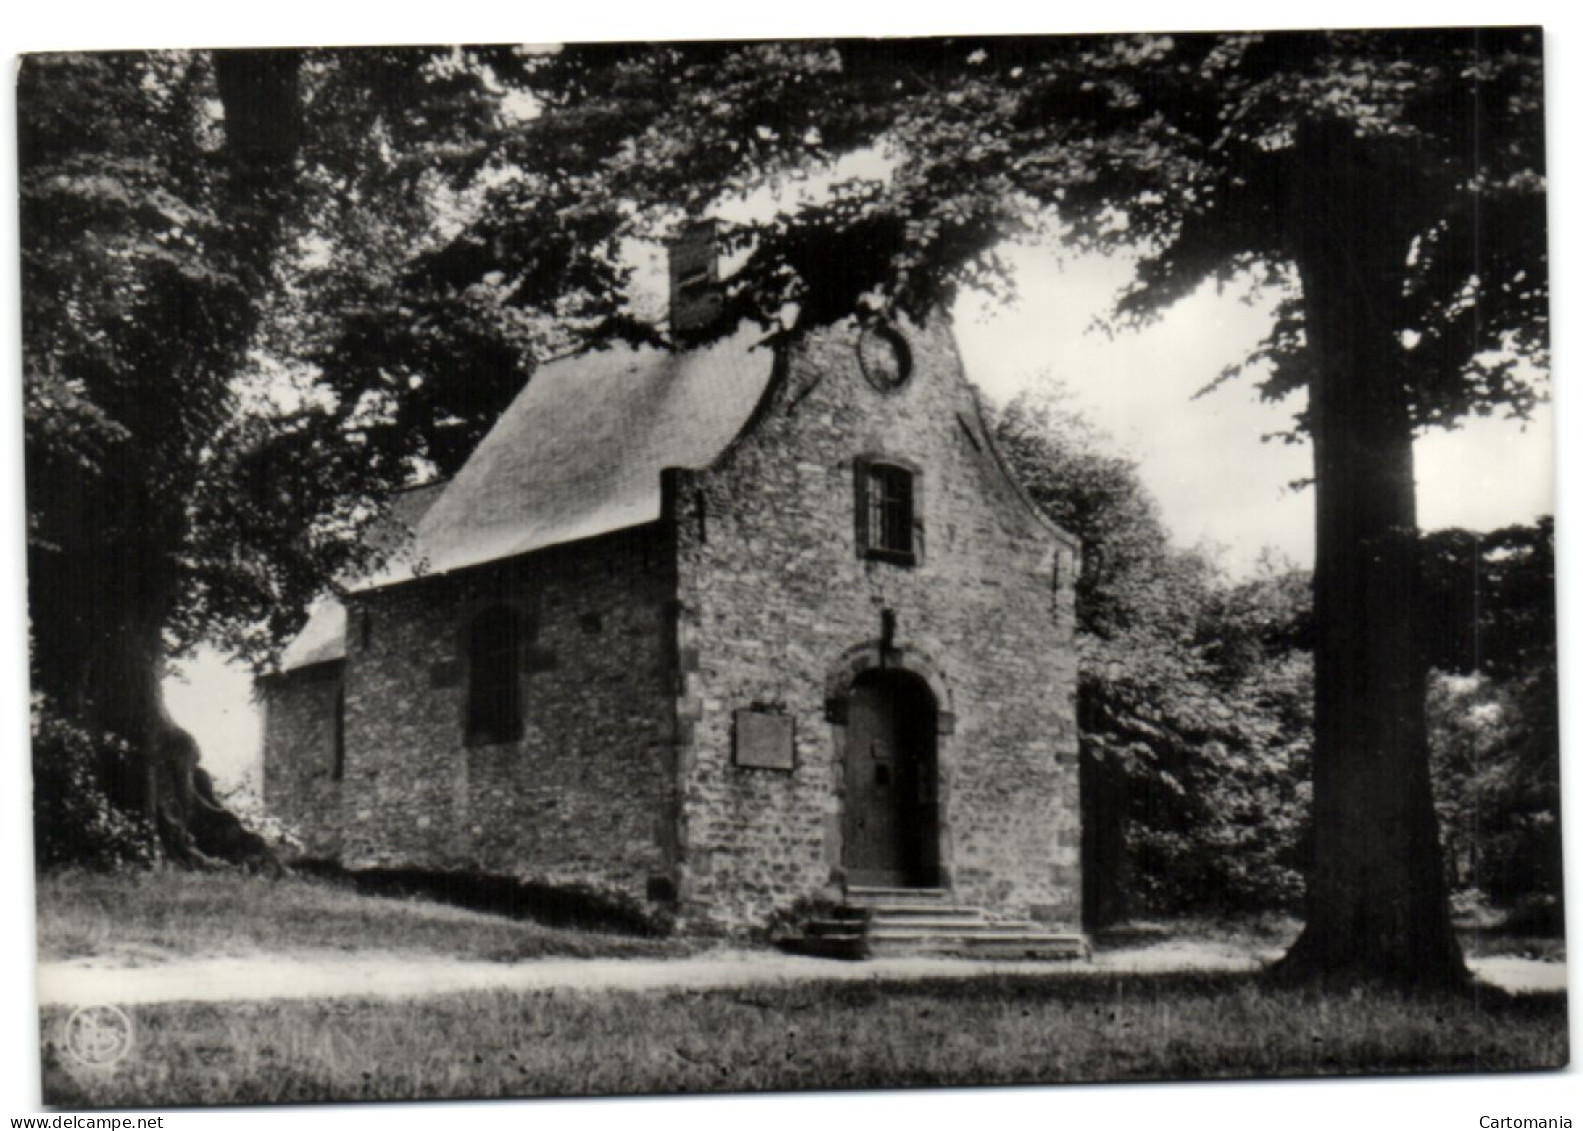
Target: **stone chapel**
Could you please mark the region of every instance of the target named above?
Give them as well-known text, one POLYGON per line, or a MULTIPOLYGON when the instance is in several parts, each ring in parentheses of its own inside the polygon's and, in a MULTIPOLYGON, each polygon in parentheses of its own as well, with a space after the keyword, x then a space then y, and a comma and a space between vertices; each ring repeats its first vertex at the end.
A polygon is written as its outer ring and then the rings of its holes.
POLYGON ((403 544, 385 567, 317 608, 264 685, 266 805, 300 831, 306 855, 344 865, 479 873, 589 889, 647 908, 683 930, 746 932, 802 909, 811 950, 856 955, 890 947, 1063 955, 1081 948, 1074 591, 1080 546, 1035 509, 998 455, 942 312, 921 323, 852 320, 807 332, 744 328, 692 346, 720 309, 711 231, 700 227, 671 247, 670 349, 611 347, 543 364, 452 480, 406 493, 393 510, 403 544))

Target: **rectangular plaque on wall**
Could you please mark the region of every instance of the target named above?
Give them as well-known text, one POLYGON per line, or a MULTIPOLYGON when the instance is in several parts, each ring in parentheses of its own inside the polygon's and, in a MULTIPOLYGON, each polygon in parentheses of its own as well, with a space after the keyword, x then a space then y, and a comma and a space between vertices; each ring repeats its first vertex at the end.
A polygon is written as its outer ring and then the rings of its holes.
POLYGON ((735 712, 735 764, 744 767, 790 770, 794 768, 793 722, 789 716, 751 709, 743 709, 735 712))

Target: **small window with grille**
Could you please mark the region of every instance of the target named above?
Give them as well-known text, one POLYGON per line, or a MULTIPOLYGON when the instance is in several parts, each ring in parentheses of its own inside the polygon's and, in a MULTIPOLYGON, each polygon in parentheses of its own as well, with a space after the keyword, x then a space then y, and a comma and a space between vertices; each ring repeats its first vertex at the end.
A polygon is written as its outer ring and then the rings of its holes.
POLYGON ((917 508, 917 474, 913 469, 894 463, 860 457, 856 465, 858 550, 863 557, 910 565, 918 560, 921 542, 917 508))

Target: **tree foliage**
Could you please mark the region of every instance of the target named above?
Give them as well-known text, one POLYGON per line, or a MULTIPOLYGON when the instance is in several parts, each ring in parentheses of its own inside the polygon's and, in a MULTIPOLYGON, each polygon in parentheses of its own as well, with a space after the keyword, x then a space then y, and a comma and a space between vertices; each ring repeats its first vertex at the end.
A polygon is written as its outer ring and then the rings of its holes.
MULTIPOLYGON (((1308 853, 1314 633, 1311 575, 1268 553, 1246 580, 1230 582, 1197 552, 1174 549, 1134 466, 1055 395, 1037 399, 1025 394, 995 416, 995 440, 1033 499, 1056 521, 1083 537, 1086 558, 1078 584, 1081 742, 1088 791, 1111 796, 1084 816, 1086 837, 1120 836, 1120 857, 1101 858, 1100 892, 1090 892, 1095 926, 1140 913, 1245 911, 1300 908, 1308 853)), ((1483 534, 1453 528, 1423 535, 1423 662, 1432 672, 1427 705, 1434 791, 1452 891, 1538 916, 1538 926, 1558 924, 1561 889, 1553 525, 1548 518, 1483 534)))
POLYGON ((1541 79, 1536 33, 1531 29, 1421 31, 576 45, 523 60, 521 82, 540 110, 502 141, 509 178, 492 191, 493 207, 457 242, 451 262, 473 280, 498 270, 513 301, 531 301, 549 287, 576 295, 591 332, 632 325, 620 238, 664 234, 687 216, 725 209, 740 257, 728 280, 735 311, 770 319, 792 301, 814 322, 841 317, 866 304, 894 305, 920 318, 950 303, 961 286, 1005 286, 1000 250, 1007 240, 1064 238, 1085 249, 1142 251, 1137 282, 1120 305, 1123 317, 1145 318, 1209 281, 1275 286, 1288 296, 1261 352, 1271 396, 1307 387, 1302 298, 1291 287, 1303 221, 1297 191, 1311 173, 1298 137, 1302 123, 1344 122, 1362 143, 1388 148, 1413 169, 1415 194, 1392 220, 1413 247, 1400 265, 1405 301, 1395 315, 1419 421, 1446 423, 1469 411, 1526 410, 1543 390, 1519 356, 1544 366, 1547 344, 1541 79), (516 221, 527 215, 549 233, 524 238, 516 221))
POLYGON ((1232 584, 1202 553, 1171 548, 1162 522, 1131 461, 1107 451, 1107 443, 1073 413, 1024 395, 995 417, 995 440, 1033 499, 1055 520, 1084 539, 1084 567, 1078 582, 1079 714, 1085 789, 1089 922, 1098 927, 1133 913, 1291 909, 1300 900, 1307 827, 1307 776, 1311 728, 1311 597, 1308 574, 1268 557, 1252 579, 1232 584))
MULTIPOLYGON (((392 375, 365 371, 330 385, 309 347, 324 338, 303 314, 345 299, 330 283, 387 275, 444 231, 435 191, 461 188, 479 169, 496 101, 484 63, 449 52, 243 51, 31 56, 22 63, 18 89, 30 593, 34 675, 43 713, 100 744, 99 785, 113 805, 158 829, 166 852, 188 859, 259 851, 218 803, 191 740, 165 716, 159 685, 166 656, 202 638, 267 647, 356 552, 355 531, 373 516, 372 497, 404 478, 436 425, 475 435, 506 392, 478 412, 441 395, 427 398, 394 429, 367 425, 392 375), (299 377, 292 393, 265 395, 283 373, 299 377), (259 350, 273 329, 275 349, 267 370, 259 350)), ((431 366, 430 381, 460 374, 431 366)), ((508 375, 518 388, 525 364, 508 375)))
POLYGON ((117 737, 92 734, 36 703, 32 715, 33 840, 36 866, 43 868, 75 864, 114 870, 145 865, 153 858, 154 832, 138 814, 130 813, 105 791, 103 765, 106 760, 126 761, 135 757, 129 745, 117 737))
POLYGON ((1437 531, 1425 537, 1426 602, 1434 611, 1425 645, 1426 659, 1439 669, 1430 686, 1429 708, 1437 803, 1454 888, 1475 892, 1497 904, 1540 916, 1540 925, 1559 926, 1561 905, 1560 756, 1555 606, 1553 524, 1547 516, 1534 524, 1508 527, 1481 535, 1458 529, 1437 531))

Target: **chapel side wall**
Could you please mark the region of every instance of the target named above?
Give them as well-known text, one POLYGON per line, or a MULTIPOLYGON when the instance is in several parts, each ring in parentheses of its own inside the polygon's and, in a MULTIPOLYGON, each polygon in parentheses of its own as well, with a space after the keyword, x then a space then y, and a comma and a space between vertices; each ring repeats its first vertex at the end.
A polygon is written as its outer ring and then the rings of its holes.
POLYGON ((942 863, 955 897, 1003 917, 1030 915, 1055 925, 1078 926, 1080 878, 1073 596, 1076 544, 1035 519, 994 459, 943 316, 924 329, 906 328, 915 370, 908 384, 887 394, 868 386, 855 360, 856 329, 849 324, 795 340, 781 360, 783 373, 752 429, 710 470, 674 476, 671 494, 678 559, 679 629, 684 682, 679 706, 683 807, 679 872, 684 915, 731 926, 754 926, 802 898, 838 895, 841 878, 841 727, 827 709, 827 679, 854 650, 878 649, 884 609, 895 614, 895 654, 939 673, 947 722, 939 739, 942 863), (923 560, 910 568, 860 558, 857 554, 853 458, 883 455, 921 468, 923 560), (785 713, 794 721, 795 769, 742 768, 732 763, 733 711, 752 706, 785 713), (1058 551, 1067 569, 1056 585, 1058 551))
POLYGON ((300 855, 312 858, 333 857, 339 850, 341 825, 340 784, 334 777, 335 753, 334 729, 338 695, 342 684, 342 665, 339 661, 319 664, 266 678, 261 687, 264 703, 264 804, 271 814, 283 820, 301 842, 300 855))
POLYGON ((436 577, 355 595, 348 618, 345 864, 352 867, 395 866, 466 870, 591 889, 636 900, 669 898, 674 781, 670 764, 672 650, 666 643, 674 578, 657 531, 645 529, 527 556, 454 577, 436 577), (469 746, 464 739, 468 673, 465 627, 474 614, 499 601, 513 605, 529 626, 522 667, 523 735, 517 742, 469 746))

